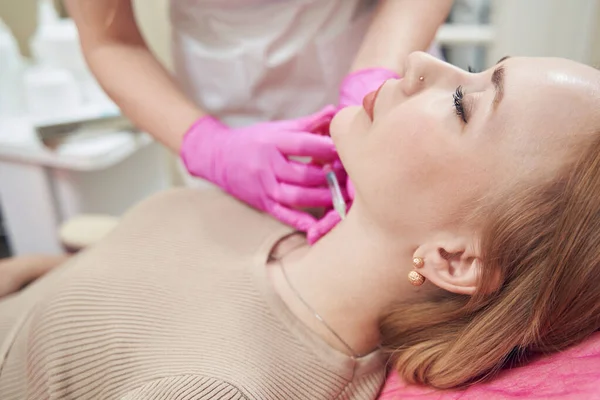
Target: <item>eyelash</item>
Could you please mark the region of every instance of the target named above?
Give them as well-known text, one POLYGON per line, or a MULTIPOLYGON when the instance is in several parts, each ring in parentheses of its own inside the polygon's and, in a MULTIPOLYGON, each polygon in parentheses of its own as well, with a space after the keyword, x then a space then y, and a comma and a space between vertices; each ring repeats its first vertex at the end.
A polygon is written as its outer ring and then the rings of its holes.
POLYGON ((468 123, 464 107, 463 100, 464 96, 464 92, 462 86, 458 86, 454 94, 453 95, 453 101, 456 115, 460 117, 464 123, 468 123))
MULTIPOLYGON (((464 123, 468 123, 463 100, 464 96, 464 91, 462 86, 458 86, 453 96, 453 101, 455 109, 455 113, 459 116, 464 123)), ((469 73, 480 73, 477 71, 469 65, 467 68, 469 73)))

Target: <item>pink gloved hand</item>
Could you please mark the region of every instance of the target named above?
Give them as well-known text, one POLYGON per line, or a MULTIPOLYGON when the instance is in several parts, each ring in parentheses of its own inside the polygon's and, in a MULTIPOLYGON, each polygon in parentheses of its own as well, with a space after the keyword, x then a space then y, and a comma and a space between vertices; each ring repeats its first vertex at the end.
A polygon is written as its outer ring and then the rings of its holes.
MULTIPOLYGON (((340 88, 339 105, 340 109, 345 107, 361 105, 363 100, 366 95, 378 89, 386 80, 393 79, 399 79, 399 75, 395 72, 384 68, 370 68, 357 71, 350 74, 345 77, 340 88)), ((307 230, 307 239, 310 244, 314 244, 317 241, 339 223, 341 219, 339 215, 335 210, 331 209, 316 223, 307 230)), ((349 177, 346 184, 349 201, 347 204, 348 210, 354 198, 354 189, 349 177)))
POLYGON ((386 80, 393 79, 399 79, 399 75, 394 71, 384 68, 369 68, 356 71, 346 76, 343 81, 340 88, 339 103, 340 108, 351 106, 361 105, 365 96, 370 93, 378 89, 386 80))
POLYGON ((183 161, 190 174, 209 180, 239 199, 258 209, 267 212, 279 220, 303 232, 318 221, 307 213, 295 209, 301 207, 323 207, 332 205, 332 196, 326 185, 326 177, 322 168, 314 165, 289 160, 288 156, 310 157, 319 162, 332 163, 336 174, 345 179, 345 175, 330 137, 316 134, 315 131, 328 125, 336 110, 332 105, 308 117, 292 120, 268 122, 235 129, 227 126, 210 116, 201 118, 191 127, 184 137, 180 153, 183 161))

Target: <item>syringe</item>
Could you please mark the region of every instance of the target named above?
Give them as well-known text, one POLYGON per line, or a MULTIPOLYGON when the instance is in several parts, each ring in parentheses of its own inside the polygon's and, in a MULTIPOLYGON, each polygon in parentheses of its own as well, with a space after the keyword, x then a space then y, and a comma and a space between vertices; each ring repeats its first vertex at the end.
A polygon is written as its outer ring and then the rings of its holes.
POLYGON ((334 172, 329 164, 324 166, 324 170, 326 174, 327 183, 332 195, 333 206, 336 211, 340 216, 342 220, 345 219, 347 210, 345 201, 343 196, 341 190, 338 180, 334 172))

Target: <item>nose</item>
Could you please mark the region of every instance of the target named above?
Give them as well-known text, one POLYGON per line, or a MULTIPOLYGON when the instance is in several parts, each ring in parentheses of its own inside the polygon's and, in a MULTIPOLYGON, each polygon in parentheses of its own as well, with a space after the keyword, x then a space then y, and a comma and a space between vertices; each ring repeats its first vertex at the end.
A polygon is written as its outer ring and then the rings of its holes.
POLYGON ((403 87, 406 95, 411 96, 427 88, 438 86, 448 86, 448 88, 452 88, 458 85, 469 74, 463 70, 436 58, 429 54, 424 52, 413 52, 407 57, 403 87))

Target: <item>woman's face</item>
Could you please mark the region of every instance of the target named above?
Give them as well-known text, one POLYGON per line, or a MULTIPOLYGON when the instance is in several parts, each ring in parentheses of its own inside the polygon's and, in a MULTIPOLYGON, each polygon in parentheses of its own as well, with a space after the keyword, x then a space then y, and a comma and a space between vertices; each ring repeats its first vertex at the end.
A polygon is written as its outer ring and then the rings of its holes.
POLYGON ((387 81, 380 89, 374 103, 373 118, 361 107, 352 107, 341 111, 333 121, 331 131, 343 163, 356 188, 355 207, 387 229, 396 230, 403 227, 424 233, 433 228, 442 229, 456 223, 456 218, 488 196, 509 192, 510 185, 524 180, 549 178, 573 152, 581 138, 600 125, 600 74, 594 69, 568 60, 532 58, 508 58, 483 73, 469 73, 422 53, 413 53, 408 60, 404 79, 387 81))

